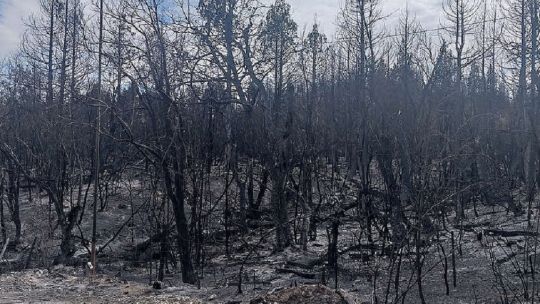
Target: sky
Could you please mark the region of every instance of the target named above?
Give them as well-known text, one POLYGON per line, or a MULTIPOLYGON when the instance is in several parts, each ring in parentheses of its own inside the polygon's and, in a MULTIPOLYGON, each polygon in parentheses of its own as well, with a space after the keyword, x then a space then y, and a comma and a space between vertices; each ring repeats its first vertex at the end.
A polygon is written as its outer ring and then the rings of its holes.
MULTIPOLYGON (((423 27, 427 29, 439 27, 443 12, 442 7, 442 0, 380 0, 382 15, 386 17, 384 21, 386 28, 391 30, 397 23, 401 14, 405 11, 408 5, 409 11, 423 27)), ((301 30, 307 26, 308 30, 311 25, 316 19, 321 25, 322 29, 327 36, 331 38, 336 29, 336 17, 339 11, 343 7, 344 0, 288 0, 292 8, 292 12, 301 30)))
POLYGON ((12 52, 17 49, 24 32, 24 27, 23 18, 28 17, 32 12, 36 11, 39 5, 39 0, 0 0, 0 57, 4 57, 8 55, 12 52))
MULTIPOLYGON (((37 12, 39 7, 39 0, 0 0, 0 58, 5 57, 17 50, 24 31, 24 20, 28 18, 31 14, 37 12)), ((321 25, 322 30, 330 39, 336 28, 336 17, 344 0, 288 0, 292 7, 292 13, 299 26, 300 31, 309 27, 316 19, 321 25)), ((387 28, 392 28, 399 18, 400 13, 404 11, 408 3, 409 10, 425 28, 434 28, 439 26, 442 11, 441 6, 441 0, 381 0, 383 14, 387 17, 385 21, 387 28)))

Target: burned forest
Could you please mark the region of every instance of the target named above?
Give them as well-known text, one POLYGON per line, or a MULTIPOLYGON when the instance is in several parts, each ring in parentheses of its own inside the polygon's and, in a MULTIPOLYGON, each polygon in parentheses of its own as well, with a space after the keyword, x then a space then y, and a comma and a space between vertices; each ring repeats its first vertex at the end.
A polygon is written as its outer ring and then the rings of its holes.
MULTIPOLYGON (((20 4, 36 2, 37 10, 25 17, 18 48, 0 60, 0 303, 340 303, 345 304, 540 303, 540 129, 540 0, 420 0, 431 9, 419 18, 419 3, 388 0, 20 0, 20 4), (318 20, 325 7, 335 6, 336 14, 331 25, 318 20), (310 7, 310 19, 301 20, 295 8, 300 4, 310 7), (388 10, 390 4, 403 5, 402 9, 388 10)), ((0 24, 8 5, 0 1, 0 24)), ((0 36, 0 45, 10 40, 0 36)))

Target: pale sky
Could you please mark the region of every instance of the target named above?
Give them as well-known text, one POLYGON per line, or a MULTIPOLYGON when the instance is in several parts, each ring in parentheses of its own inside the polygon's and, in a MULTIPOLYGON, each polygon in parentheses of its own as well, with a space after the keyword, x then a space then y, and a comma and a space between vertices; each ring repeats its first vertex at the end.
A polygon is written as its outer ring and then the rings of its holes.
MULTIPOLYGON (((415 16, 416 20, 421 23, 425 29, 440 27, 440 20, 443 16, 442 4, 443 0, 380 0, 382 15, 387 17, 384 21, 388 29, 392 32, 395 25, 399 19, 400 15, 406 10, 407 2, 410 14, 415 16)), ((344 0, 288 0, 292 7, 293 14, 301 31, 306 27, 310 27, 314 20, 318 20, 322 26, 322 30, 331 38, 336 28, 336 17, 341 7, 343 6, 344 0)))
MULTIPOLYGON (((5 57, 17 49, 24 31, 24 22, 23 20, 39 9, 39 0, 0 0, 0 57, 5 57)), ((293 11, 293 15, 302 31, 305 26, 309 28, 315 19, 319 21, 324 32, 331 38, 336 26, 335 25, 336 16, 342 4, 343 0, 289 0, 293 11)), ((433 28, 439 25, 442 11, 441 6, 442 0, 408 0, 409 10, 425 28, 433 28)), ((381 0, 383 14, 389 16, 385 22, 390 29, 398 18, 401 12, 405 10, 407 0, 381 0)))

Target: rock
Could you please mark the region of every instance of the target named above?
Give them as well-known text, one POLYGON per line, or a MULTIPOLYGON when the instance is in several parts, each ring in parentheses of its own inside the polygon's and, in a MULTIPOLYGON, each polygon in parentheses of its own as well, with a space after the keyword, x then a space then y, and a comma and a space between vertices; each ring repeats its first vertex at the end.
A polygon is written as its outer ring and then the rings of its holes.
POLYGON ((152 285, 153 289, 159 290, 162 289, 162 282, 160 281, 154 281, 152 285))

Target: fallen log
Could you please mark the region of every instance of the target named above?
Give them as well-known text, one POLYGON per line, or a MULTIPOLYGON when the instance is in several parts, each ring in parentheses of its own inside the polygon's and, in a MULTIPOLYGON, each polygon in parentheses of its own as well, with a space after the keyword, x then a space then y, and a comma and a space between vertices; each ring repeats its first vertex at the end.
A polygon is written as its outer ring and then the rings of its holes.
POLYGON ((477 223, 457 224, 453 227, 460 230, 463 230, 469 232, 473 232, 475 227, 476 228, 481 227, 485 227, 491 225, 491 222, 489 221, 486 221, 477 223))
POLYGON ((348 257, 354 260, 360 260, 363 262, 369 262, 372 257, 369 253, 359 252, 350 252, 348 257))
POLYGON ((286 274, 290 273, 294 274, 303 278, 310 279, 314 279, 316 278, 316 274, 314 273, 304 272, 299 270, 284 268, 277 268, 276 271, 277 273, 281 273, 286 274))
POLYGON ((497 259, 496 262, 499 265, 503 264, 511 260, 517 256, 519 254, 516 252, 514 252, 502 258, 497 259))
POLYGON ((126 246, 122 255, 123 259, 130 261, 138 261, 141 257, 143 255, 155 244, 159 243, 163 237, 168 237, 173 230, 172 227, 167 227, 169 228, 162 231, 153 235, 144 241, 137 244, 130 245, 126 246))
POLYGON ((317 257, 312 258, 308 257, 302 257, 304 258, 299 258, 301 259, 287 261, 287 265, 290 266, 303 269, 310 270, 322 262, 321 258, 317 257))
POLYGON ((271 221, 259 220, 249 220, 247 224, 248 227, 254 229, 266 228, 268 229, 274 227, 275 225, 276 224, 271 221))
POLYGON ((534 236, 539 235, 535 232, 531 231, 518 231, 520 230, 514 231, 509 231, 493 229, 488 229, 484 230, 484 235, 495 236, 506 237, 527 236, 534 236))
POLYGON ((384 255, 390 255, 392 251, 392 247, 390 246, 383 247, 375 244, 358 244, 344 249, 339 252, 340 256, 341 255, 345 254, 351 251, 363 250, 366 251, 373 251, 382 253, 384 255))

